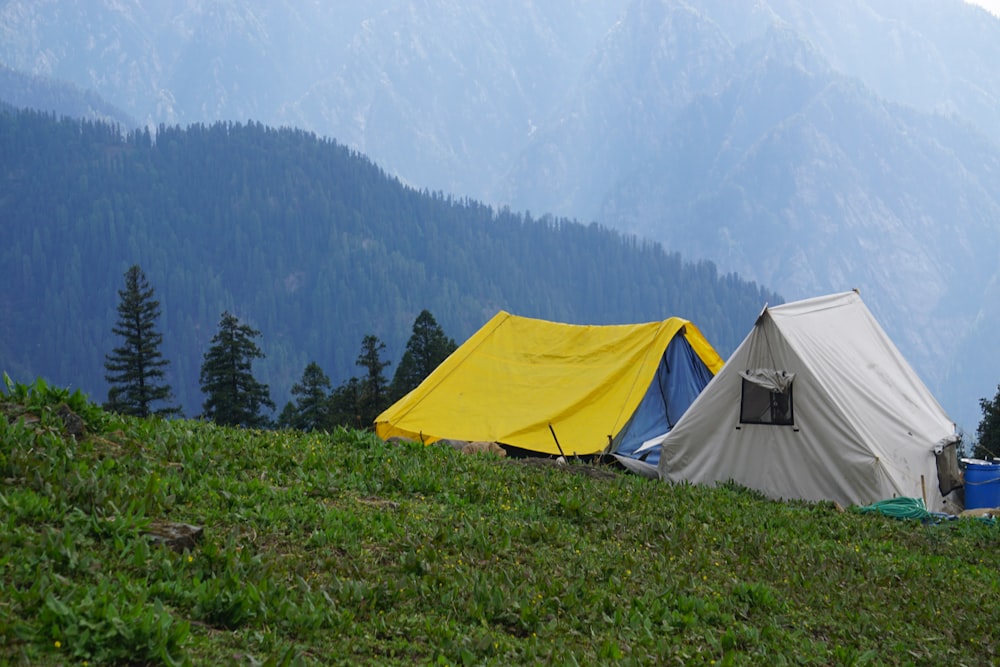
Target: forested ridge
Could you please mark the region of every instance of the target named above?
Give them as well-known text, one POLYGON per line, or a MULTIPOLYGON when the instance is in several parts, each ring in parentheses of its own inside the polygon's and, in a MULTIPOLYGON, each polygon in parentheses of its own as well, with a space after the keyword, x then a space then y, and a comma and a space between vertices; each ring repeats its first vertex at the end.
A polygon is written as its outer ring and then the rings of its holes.
POLYGON ((418 312, 429 309, 447 334, 461 342, 501 308, 525 316, 592 324, 650 321, 677 315, 692 320, 724 356, 745 336, 764 303, 779 303, 780 297, 735 275, 720 275, 710 262, 689 262, 657 245, 590 224, 494 208, 477 201, 407 188, 359 153, 307 132, 230 122, 124 133, 114 124, 66 119, 39 112, 0 110, 0 263, 6 276, 0 289, 0 370, 23 382, 39 375, 58 385, 78 387, 99 399, 107 392, 102 363, 115 344, 112 329, 123 274, 130 265, 140 264, 162 305, 163 354, 170 362, 167 376, 186 415, 200 413, 199 369, 221 313, 226 309, 259 330, 264 357, 254 367, 280 407, 307 364, 314 360, 338 383, 361 372, 355 363, 363 337, 372 333, 385 342, 393 373, 418 312))

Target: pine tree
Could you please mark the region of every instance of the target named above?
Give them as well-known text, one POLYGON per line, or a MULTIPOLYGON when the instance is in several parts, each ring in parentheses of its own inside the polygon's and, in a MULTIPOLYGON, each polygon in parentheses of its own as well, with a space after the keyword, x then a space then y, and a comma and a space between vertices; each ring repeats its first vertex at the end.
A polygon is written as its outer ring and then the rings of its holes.
POLYGON ((279 425, 304 431, 325 430, 332 426, 330 419, 330 392, 332 385, 330 379, 316 362, 310 362, 305 368, 301 381, 292 386, 291 393, 296 399, 295 405, 289 403, 283 411, 279 421, 279 425))
POLYGON ((330 420, 332 425, 340 425, 348 428, 359 429, 364 428, 370 424, 363 423, 361 414, 363 401, 363 392, 361 380, 356 377, 352 377, 333 391, 330 398, 330 420))
POLYGON ((428 310, 423 310, 415 320, 410 338, 407 343, 405 351, 392 381, 389 393, 392 401, 397 400, 417 386, 446 358, 457 348, 455 341, 447 337, 432 315, 428 310))
POLYGON ((180 407, 170 405, 173 399, 171 386, 163 381, 169 361, 163 358, 160 349, 162 334, 157 331, 155 323, 160 314, 160 304, 140 267, 134 264, 125 272, 125 290, 119 290, 118 321, 111 331, 122 338, 124 342, 105 357, 106 380, 109 384, 108 399, 104 406, 108 410, 139 417, 180 415, 180 407), (167 403, 165 407, 152 410, 153 403, 167 403))
POLYGON ((276 424, 279 429, 297 429, 298 417, 297 409, 293 403, 289 401, 284 406, 277 420, 276 424))
POLYGON ((211 346, 205 354, 200 373, 200 386, 207 399, 203 402, 203 417, 223 425, 251 427, 266 427, 270 423, 267 417, 261 414, 262 408, 267 407, 273 410, 275 406, 270 398, 268 385, 258 382, 251 373, 252 359, 265 357, 253 339, 261 333, 246 324, 241 324, 237 318, 227 311, 222 314, 218 333, 213 337, 211 346))
POLYGON ((1000 385, 996 394, 992 401, 985 398, 980 399, 980 405, 983 415, 976 432, 977 443, 972 456, 980 459, 991 460, 995 457, 1000 457, 1000 385))
POLYGON ((382 360, 381 355, 387 346, 376 336, 369 334, 364 337, 362 344, 362 351, 356 361, 357 365, 364 368, 368 371, 362 381, 362 398, 360 415, 363 428, 372 428, 375 419, 388 404, 388 384, 382 371, 392 363, 382 360))

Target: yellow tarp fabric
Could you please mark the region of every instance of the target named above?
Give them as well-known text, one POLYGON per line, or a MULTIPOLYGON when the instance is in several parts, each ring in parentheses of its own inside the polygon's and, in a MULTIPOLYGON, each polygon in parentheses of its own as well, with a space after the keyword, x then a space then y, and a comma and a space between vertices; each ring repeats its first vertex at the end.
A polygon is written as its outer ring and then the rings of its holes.
POLYGON ((698 329, 685 319, 672 318, 659 322, 628 325, 572 325, 516 316, 502 310, 446 359, 425 381, 376 418, 376 431, 382 439, 399 436, 429 443, 442 438, 475 441, 494 441, 542 453, 559 454, 556 437, 564 454, 600 454, 628 420, 648 389, 668 343, 680 332, 714 375, 724 363, 698 329))

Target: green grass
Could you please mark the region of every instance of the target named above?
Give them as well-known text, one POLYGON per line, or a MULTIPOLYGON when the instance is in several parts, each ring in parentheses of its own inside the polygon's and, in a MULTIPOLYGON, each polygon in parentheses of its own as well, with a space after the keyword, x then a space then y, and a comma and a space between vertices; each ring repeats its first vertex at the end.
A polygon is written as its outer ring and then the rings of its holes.
POLYGON ((839 510, 832 504, 778 503, 731 484, 716 488, 662 483, 624 474, 597 478, 562 469, 461 454, 448 447, 388 445, 370 434, 343 430, 330 435, 233 430, 193 421, 133 420, 106 414, 77 397, 42 386, 8 386, 0 427, 0 665, 158 664, 307 665, 315 664, 482 665, 546 664, 863 665, 995 664, 1000 578, 996 556, 1000 527, 975 519, 929 524, 839 510), (144 534, 154 520, 202 525, 205 534, 196 548, 179 553, 153 542, 144 534), (85 418, 89 432, 78 440, 67 434, 57 408, 63 403, 85 418))

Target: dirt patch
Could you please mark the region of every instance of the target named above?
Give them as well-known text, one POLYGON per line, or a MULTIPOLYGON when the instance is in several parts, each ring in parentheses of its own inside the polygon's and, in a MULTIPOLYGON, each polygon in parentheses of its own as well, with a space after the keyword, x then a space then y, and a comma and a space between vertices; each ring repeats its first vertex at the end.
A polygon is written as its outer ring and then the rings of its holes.
POLYGON ((619 473, 611 468, 584 463, 567 463, 561 462, 556 459, 537 457, 526 457, 524 458, 511 458, 505 459, 506 463, 529 466, 531 467, 555 469, 570 474, 576 474, 596 479, 610 480, 618 477, 619 473))

